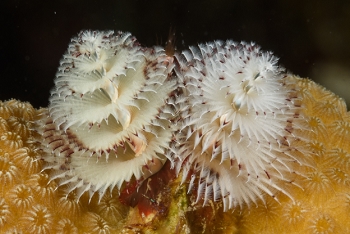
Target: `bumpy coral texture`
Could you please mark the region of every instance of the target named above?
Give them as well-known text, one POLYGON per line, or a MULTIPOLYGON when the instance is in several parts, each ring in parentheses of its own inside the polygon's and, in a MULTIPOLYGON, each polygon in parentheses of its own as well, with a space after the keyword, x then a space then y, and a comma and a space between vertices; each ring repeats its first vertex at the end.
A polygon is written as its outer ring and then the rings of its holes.
POLYGON ((284 71, 277 66, 277 58, 269 52, 264 52, 255 44, 216 41, 194 47, 178 56, 179 66, 175 68, 184 88, 183 110, 183 127, 178 136, 180 144, 180 167, 184 168, 184 179, 192 173, 189 191, 194 190, 197 194, 197 202, 201 200, 206 204, 211 198, 215 201, 222 200, 225 210, 240 205, 256 203, 258 199, 264 200, 265 192, 274 198, 278 191, 289 194, 283 183, 293 183, 294 174, 298 173, 297 167, 304 165, 307 154, 300 141, 308 139, 304 136, 300 137, 300 128, 307 129, 303 126, 305 119, 301 110, 300 96, 297 87, 287 79, 284 71))
POLYGON ((54 181, 50 182, 48 175, 45 173, 40 173, 43 163, 40 159, 42 155, 39 145, 35 140, 38 137, 36 132, 32 130, 35 126, 34 122, 39 118, 43 110, 37 111, 28 103, 22 103, 15 100, 11 100, 6 102, 0 102, 0 205, 0 233, 78 233, 78 229, 82 233, 84 229, 88 234, 93 232, 101 233, 102 227, 94 220, 101 220, 107 224, 103 228, 108 231, 116 231, 118 226, 118 221, 114 221, 112 226, 109 220, 112 215, 117 220, 121 220, 125 217, 127 209, 126 207, 111 205, 119 203, 117 197, 106 196, 96 207, 97 199, 93 198, 90 205, 85 195, 78 203, 73 192, 68 197, 64 194, 62 189, 56 190, 57 186, 54 181), (94 226, 87 230, 87 224, 94 226))
MULTIPOLYGON (((186 189, 184 194, 179 190, 178 183, 170 184, 172 202, 167 217, 156 223, 144 223, 142 218, 136 218, 139 213, 120 204, 118 200, 118 192, 115 188, 111 195, 108 191, 98 203, 98 196, 94 196, 89 204, 88 194, 84 194, 77 203, 76 193, 72 192, 67 196, 64 186, 58 187, 54 180, 50 182, 47 171, 42 171, 42 153, 39 146, 34 140, 37 133, 31 130, 34 122, 45 110, 34 110, 29 103, 23 103, 13 100, 0 103, 0 229, 2 233, 137 233, 156 233, 160 230, 169 233, 283 233, 305 233, 312 234, 339 233, 350 233, 349 215, 350 209, 350 116, 343 101, 334 94, 309 80, 290 76, 288 80, 299 87, 309 126, 312 130, 307 132, 313 140, 306 146, 311 148, 312 167, 303 167, 303 176, 296 176, 295 180, 302 187, 290 186, 290 190, 293 200, 282 193, 278 194, 279 203, 269 196, 257 202, 257 206, 237 208, 233 212, 223 212, 221 203, 203 207, 199 204, 193 204, 186 194, 186 189)), ((153 202, 161 203, 162 199, 153 202)))
MULTIPOLYGON (((129 208, 120 204, 117 188, 110 194, 108 190, 99 203, 98 196, 93 196, 89 204, 89 196, 85 194, 77 201, 76 193, 72 192, 67 196, 64 186, 58 187, 54 180, 50 182, 47 171, 42 171, 41 151, 35 140, 37 132, 31 130, 35 121, 45 110, 34 110, 30 104, 12 100, 0 103, 0 233, 163 233, 264 233, 268 234, 279 233, 307 233, 312 234, 339 233, 350 233, 349 215, 350 211, 350 116, 343 101, 335 95, 309 80, 290 76, 288 80, 299 88, 306 115, 309 119, 308 124, 312 131, 307 132, 313 140, 305 146, 310 148, 313 167, 303 167, 303 175, 295 178, 301 188, 291 185, 289 190, 294 200, 283 194, 278 194, 279 203, 269 196, 263 201, 258 201, 256 206, 237 208, 233 212, 224 212, 220 203, 204 207, 191 203, 191 198, 186 195, 186 186, 178 187, 180 181, 169 185, 170 206, 166 217, 157 222, 146 223, 134 208, 129 208)), ((147 197, 152 205, 160 204, 165 198, 160 197, 155 200, 147 197)))
POLYGON ((116 185, 119 189, 124 182, 129 181, 133 177, 137 180, 144 179, 158 171, 167 159, 171 159, 167 151, 173 133, 171 121, 174 114, 174 107, 167 102, 175 87, 175 82, 172 78, 173 59, 165 54, 164 49, 159 47, 149 48, 144 48, 139 45, 135 38, 128 33, 116 32, 83 31, 73 38, 67 52, 63 57, 55 79, 55 86, 52 92, 48 112, 43 114, 40 124, 44 126, 38 130, 46 140, 42 143, 47 155, 43 157, 46 162, 44 169, 54 169, 50 174, 50 179, 58 179, 59 186, 67 184, 67 193, 77 189, 78 198, 86 191, 90 191, 90 197, 97 191, 101 198, 107 189, 112 190, 116 185))
POLYGON ((234 221, 239 233, 302 233, 319 234, 342 233, 350 233, 350 228, 349 217, 350 208, 350 115, 346 108, 344 101, 329 91, 309 80, 292 77, 287 78, 297 84, 302 95, 305 114, 309 118, 308 124, 312 131, 308 132, 312 141, 306 145, 310 148, 313 165, 312 167, 303 167, 302 175, 296 178, 301 188, 294 188, 291 193, 293 200, 281 195, 280 198, 280 204, 269 198, 265 204, 259 202, 257 207, 235 211, 234 221))

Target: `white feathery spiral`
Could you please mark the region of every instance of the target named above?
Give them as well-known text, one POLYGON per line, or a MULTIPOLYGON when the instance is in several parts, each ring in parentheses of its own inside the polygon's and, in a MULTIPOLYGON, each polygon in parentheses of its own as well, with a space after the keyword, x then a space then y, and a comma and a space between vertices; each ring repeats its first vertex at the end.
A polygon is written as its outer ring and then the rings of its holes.
POLYGON ((45 126, 41 131, 44 136, 48 154, 43 158, 47 163, 45 169, 54 169, 51 175, 51 179, 59 179, 59 185, 67 184, 68 192, 77 189, 80 197, 85 191, 89 191, 91 197, 97 190, 101 198, 107 188, 112 189, 116 186, 120 187, 124 181, 129 181, 134 176, 137 180, 146 178, 159 170, 167 159, 172 160, 167 152, 174 130, 171 121, 175 113, 174 106, 167 103, 176 85, 171 74, 174 66, 172 57, 167 56, 161 47, 144 48, 139 45, 135 38, 128 33, 116 32, 82 31, 78 36, 72 39, 67 52, 63 57, 55 81, 55 87, 52 91, 48 114, 41 120, 45 126))
POLYGON ((237 205, 256 203, 257 198, 264 199, 264 194, 275 196, 276 191, 280 191, 288 195, 287 191, 280 185, 282 181, 292 182, 295 164, 300 163, 295 156, 300 153, 293 145, 300 140, 296 134, 296 130, 303 122, 301 114, 300 101, 294 86, 285 79, 286 75, 277 65, 277 58, 270 53, 261 51, 259 47, 252 43, 238 43, 231 41, 216 41, 192 47, 187 51, 175 55, 178 65, 175 69, 176 73, 183 85, 184 98, 180 101, 184 110, 182 118, 183 125, 178 136, 179 147, 178 156, 179 160, 178 169, 183 168, 183 182, 191 172, 198 177, 190 180, 190 187, 196 187, 197 201, 202 200, 205 205, 210 199, 222 199, 225 211, 237 205))

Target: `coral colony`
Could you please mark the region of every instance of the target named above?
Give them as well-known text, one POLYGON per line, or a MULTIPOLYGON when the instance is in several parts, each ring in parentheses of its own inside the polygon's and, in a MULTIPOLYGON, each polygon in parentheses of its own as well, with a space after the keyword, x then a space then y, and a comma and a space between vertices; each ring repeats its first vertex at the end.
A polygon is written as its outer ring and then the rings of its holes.
POLYGON ((0 233, 258 233, 271 234, 310 233, 317 234, 350 233, 349 215, 350 209, 350 115, 343 100, 310 80, 300 78, 286 72, 277 65, 277 59, 272 53, 263 51, 255 44, 217 41, 193 46, 182 52, 172 51, 175 48, 143 47, 128 33, 108 31, 81 31, 71 42, 60 63, 48 108, 34 109, 30 104, 14 100, 0 101, 0 233))
POLYGON ((263 199, 266 194, 274 197, 277 191, 289 195, 283 183, 293 183, 295 164, 302 164, 295 155, 306 152, 296 146, 300 139, 295 132, 302 124, 303 119, 296 87, 287 81, 285 72, 277 66, 277 58, 253 44, 216 41, 194 47, 170 57, 161 47, 143 48, 129 33, 113 32, 83 31, 73 39, 60 64, 51 96, 48 111, 40 121, 43 128, 39 129, 44 138, 46 169, 51 169, 50 180, 57 179, 59 185, 67 185, 67 194, 76 189, 78 198, 88 190, 91 198, 96 191, 102 197, 108 189, 119 188, 133 177, 140 183, 161 169, 167 159, 176 164, 176 173, 183 172, 183 183, 189 178, 189 192, 196 194, 196 201, 205 204, 210 200, 223 201, 224 210, 263 199))

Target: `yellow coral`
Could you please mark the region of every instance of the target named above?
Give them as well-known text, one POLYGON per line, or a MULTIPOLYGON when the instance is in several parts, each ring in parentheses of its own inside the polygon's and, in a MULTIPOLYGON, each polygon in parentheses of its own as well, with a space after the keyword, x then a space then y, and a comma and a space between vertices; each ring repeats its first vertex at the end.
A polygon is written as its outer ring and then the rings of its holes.
POLYGON ((107 193, 100 203, 94 197, 91 202, 85 197, 76 202, 73 192, 66 197, 61 188, 57 189, 55 181, 50 182, 47 174, 41 172, 42 168, 41 153, 35 140, 37 133, 32 130, 34 122, 42 112, 44 110, 36 110, 28 103, 22 103, 15 100, 11 100, 6 102, 0 102, 0 210, 0 233, 84 233, 93 233, 112 232, 122 227, 121 225, 126 216, 128 208, 120 205, 117 194, 112 197, 107 193))
POLYGON ((309 118, 308 124, 312 131, 312 137, 313 141, 308 145, 312 159, 312 167, 301 168, 303 176, 298 176, 295 181, 300 187, 293 187, 291 193, 294 199, 294 201, 281 195, 278 196, 280 204, 269 198, 266 204, 259 203, 257 207, 245 208, 242 210, 235 210, 234 215, 241 218, 236 223, 239 233, 308 233, 312 234, 341 233, 350 233, 349 215, 350 207, 349 201, 350 189, 350 172, 349 168, 350 158, 349 152, 350 148, 349 114, 343 101, 335 95, 309 80, 295 77, 289 77, 295 80, 302 91, 304 111, 309 118))
POLYGON ((311 160, 307 160, 311 166, 298 169, 301 173, 295 176, 293 183, 280 185, 289 191, 294 200, 281 193, 276 195, 278 202, 271 197, 266 197, 265 204, 262 200, 257 206, 237 208, 232 212, 222 212, 222 204, 209 202, 208 206, 202 207, 197 204, 191 205, 191 195, 186 194, 186 185, 179 186, 179 178, 172 182, 166 195, 155 200, 147 197, 149 203, 158 209, 154 216, 142 217, 136 208, 130 208, 120 203, 118 190, 107 192, 101 200, 95 195, 89 202, 89 194, 84 194, 78 202, 74 191, 67 195, 63 192, 66 186, 58 187, 54 181, 50 181, 46 172, 42 172, 41 153, 35 140, 37 133, 32 130, 35 121, 44 110, 36 110, 29 104, 12 100, 0 103, 0 233, 7 233, 158 233, 162 232, 175 233, 308 233, 312 234, 341 233, 350 233, 350 116, 343 101, 335 95, 309 80, 292 76, 288 78, 300 87, 303 99, 304 112, 308 118, 308 128, 312 130, 305 133, 314 140, 303 147, 308 147, 311 160), (159 205, 166 200, 171 201, 166 208, 159 205))

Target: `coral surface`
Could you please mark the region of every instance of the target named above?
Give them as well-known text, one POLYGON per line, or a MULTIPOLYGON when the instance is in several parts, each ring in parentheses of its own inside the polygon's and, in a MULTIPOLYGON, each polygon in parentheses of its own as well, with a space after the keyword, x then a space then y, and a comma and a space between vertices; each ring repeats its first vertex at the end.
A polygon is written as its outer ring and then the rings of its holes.
POLYGON ((39 145, 35 140, 38 134, 33 130, 35 122, 40 116, 44 110, 36 110, 28 103, 24 103, 14 100, 3 102, 0 103, 0 118, 1 124, 0 131, 1 139, 0 162, 0 233, 88 233, 94 232, 97 233, 118 231, 121 222, 127 215, 128 208, 123 206, 119 205, 118 196, 112 196, 108 193, 96 207, 97 201, 93 198, 89 205, 86 195, 78 202, 75 198, 75 193, 70 193, 67 197, 62 189, 57 189, 57 185, 54 181, 50 181, 47 173, 41 172, 43 163, 40 159, 42 155, 39 145), (116 221, 111 224, 107 224, 111 217, 116 221))
MULTIPOLYGON (((302 104, 305 115, 308 119, 308 127, 312 130, 303 133, 310 134, 311 142, 306 143, 310 156, 310 167, 299 167, 300 174, 295 177, 294 181, 298 186, 286 185, 292 195, 292 199, 283 194, 277 194, 279 202, 275 201, 272 197, 266 196, 266 201, 260 201, 254 206, 235 209, 233 213, 222 213, 220 209, 212 209, 213 213, 209 223, 205 229, 199 225, 192 230, 214 230, 218 233, 306 233, 314 234, 339 233, 350 233, 350 227, 350 188, 349 165, 350 161, 349 146, 349 116, 344 101, 331 92, 307 79, 291 76, 287 78, 299 87, 302 98, 302 104)), ((200 207, 194 216, 197 223, 208 223, 208 218, 200 215, 200 207)))
POLYGON ((299 88, 303 110, 308 119, 307 124, 312 131, 304 132, 313 140, 302 146, 309 149, 309 167, 299 167, 300 174, 294 176, 294 184, 282 184, 288 190, 292 198, 282 193, 275 194, 278 201, 265 193, 265 199, 257 201, 257 205, 237 207, 233 211, 223 212, 223 203, 208 201, 207 207, 195 202, 197 198, 196 194, 187 194, 188 182, 180 186, 181 178, 165 180, 172 172, 167 165, 158 173, 147 179, 138 190, 133 192, 133 197, 129 197, 128 192, 132 186, 127 186, 120 191, 116 189, 106 192, 99 202, 98 195, 94 195, 89 202, 89 193, 84 193, 78 201, 75 189, 67 195, 65 185, 58 187, 55 181, 49 181, 49 170, 43 171, 42 152, 36 139, 40 138, 40 134, 33 130, 37 121, 46 109, 36 110, 30 104, 12 100, 0 103, 0 233, 181 233, 320 233, 350 233, 350 116, 343 101, 337 96, 311 81, 288 75, 288 82, 293 83, 299 88), (163 183, 168 183, 155 194, 147 190, 163 183), (126 199, 128 204, 134 202, 134 208, 124 205, 126 199))

